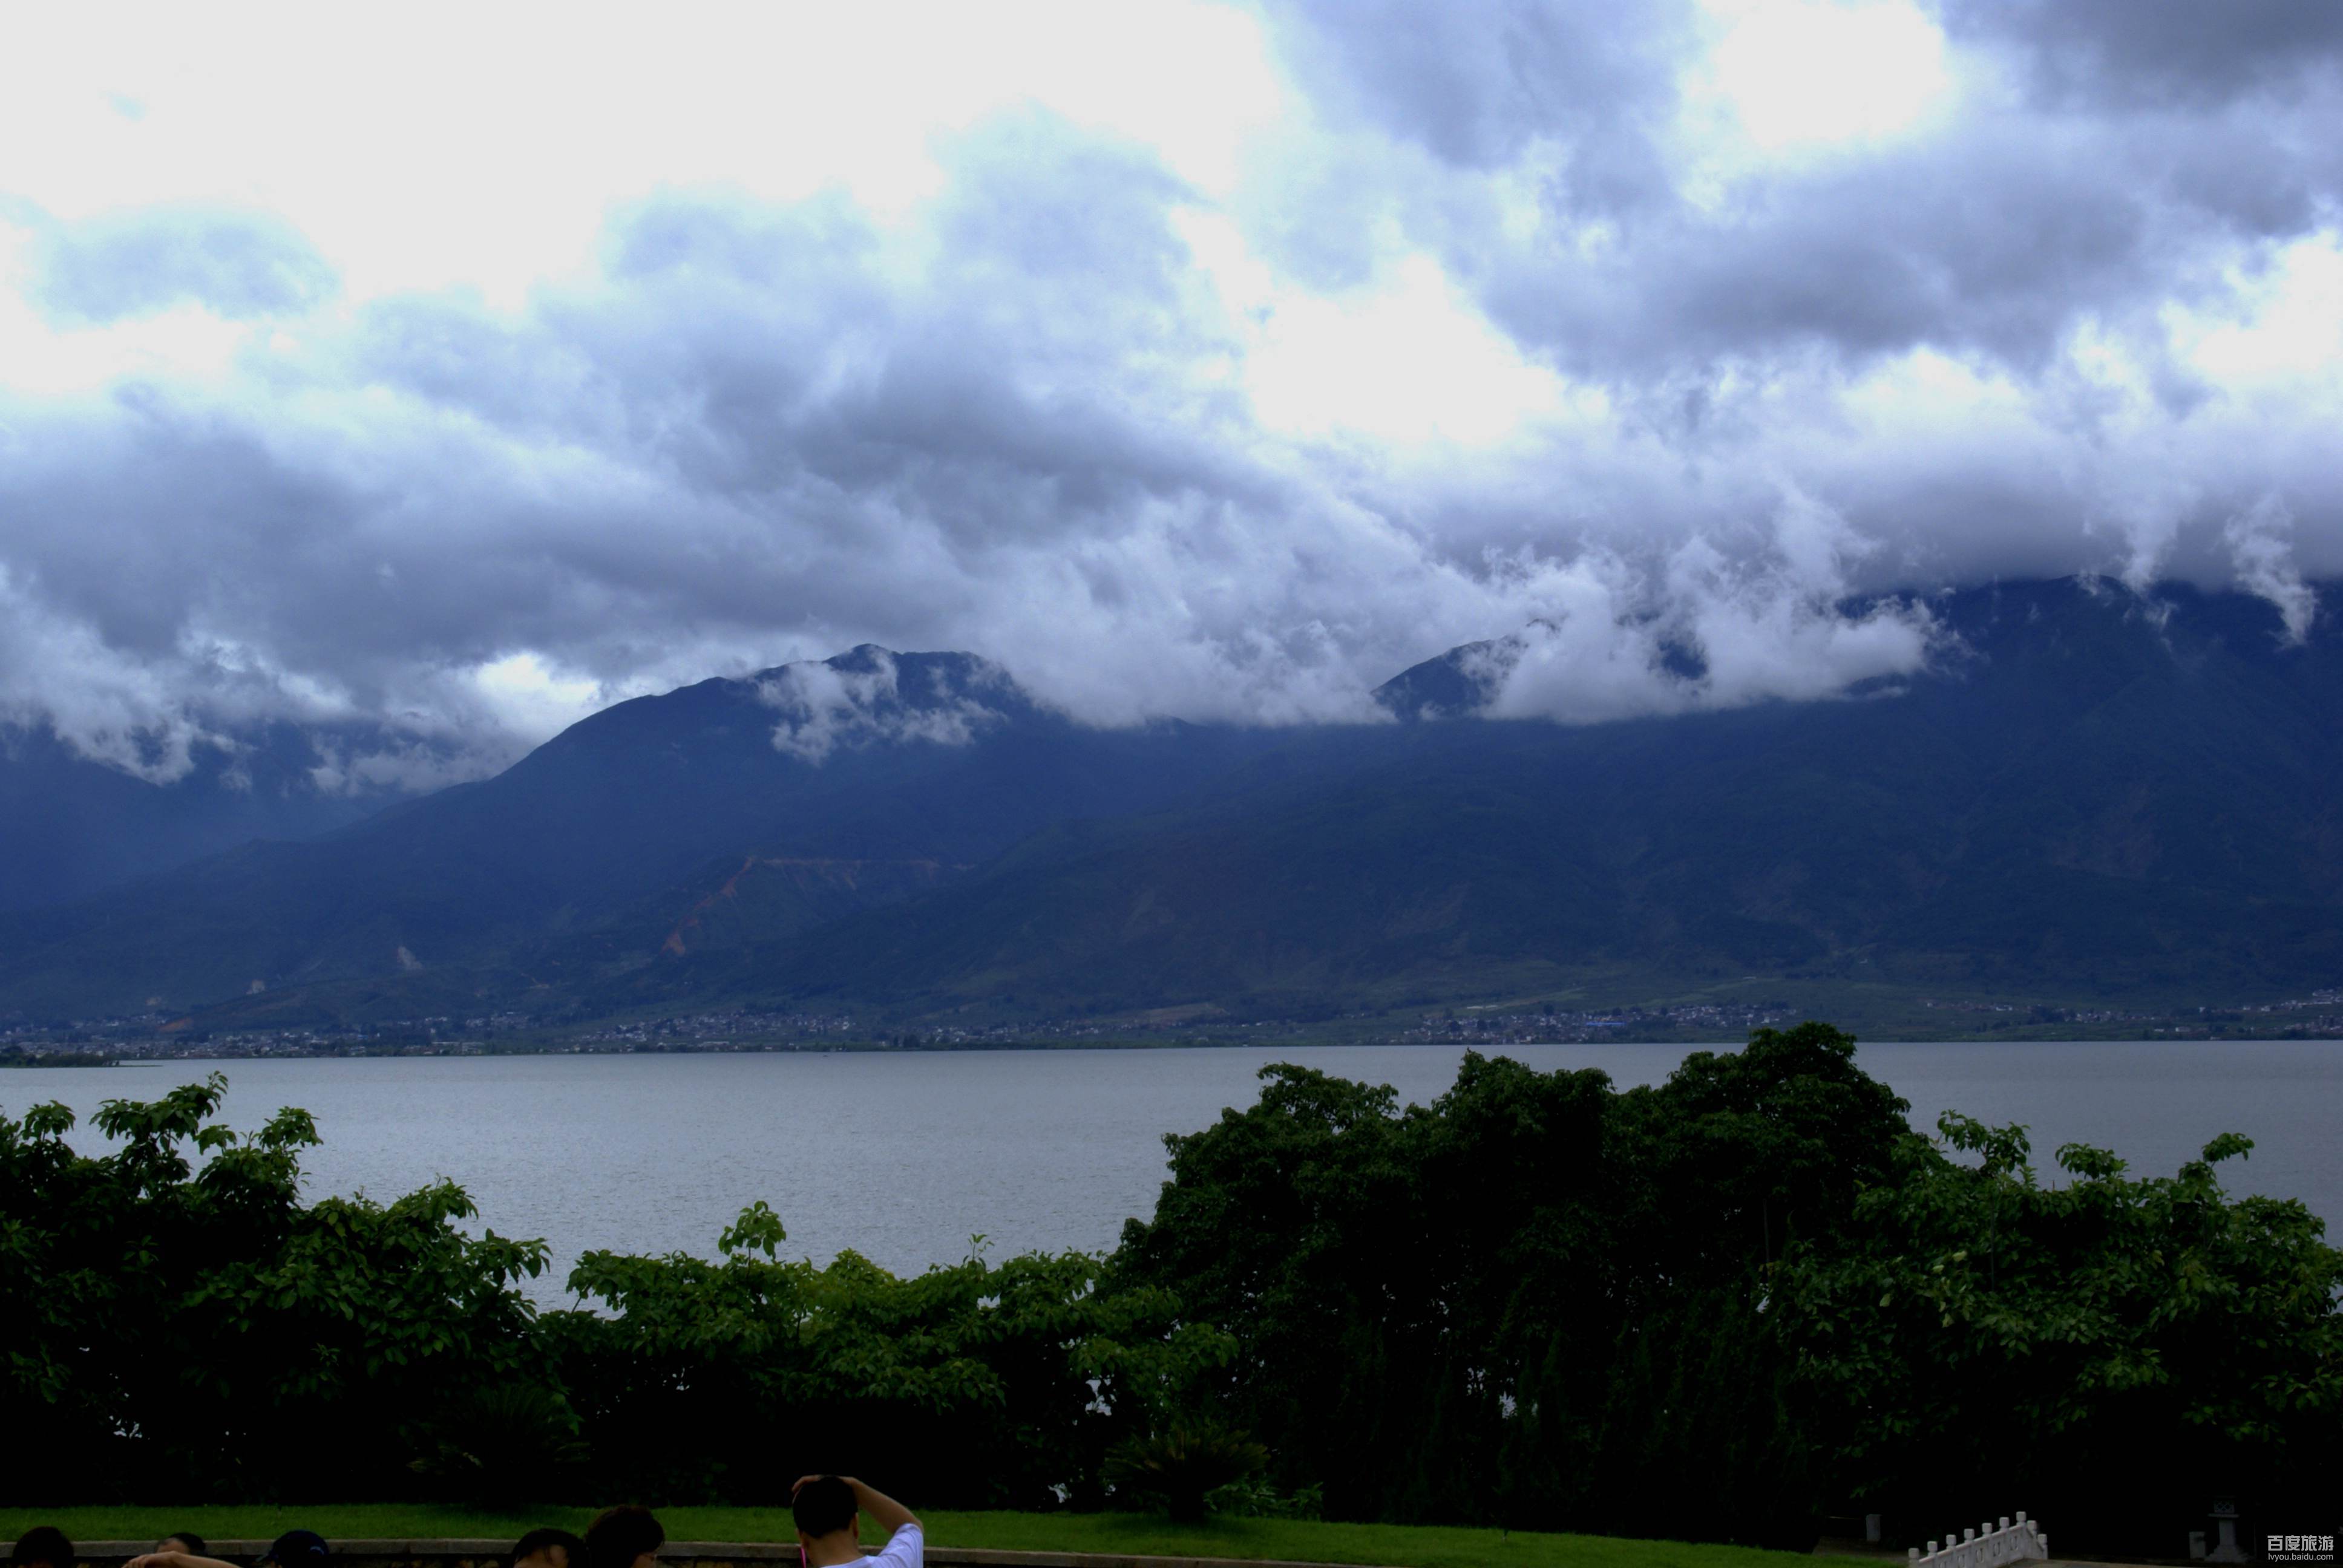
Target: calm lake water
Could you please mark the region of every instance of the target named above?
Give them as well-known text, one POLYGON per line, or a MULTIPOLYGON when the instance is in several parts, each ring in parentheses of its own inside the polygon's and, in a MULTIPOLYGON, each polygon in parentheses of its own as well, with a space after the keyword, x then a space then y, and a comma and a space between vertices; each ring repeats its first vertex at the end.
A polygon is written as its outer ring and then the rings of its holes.
MULTIPOLYGON (((1126 1216, 1150 1213, 1165 1169, 1161 1134, 1204 1127, 1226 1106, 1251 1103, 1261 1065, 1284 1060, 1395 1086, 1403 1101, 1427 1101, 1452 1082, 1461 1048, 1425 1046, 881 1054, 845 1053, 196 1061, 0 1072, 0 1108, 13 1116, 37 1101, 60 1100, 85 1117, 105 1098, 149 1096, 216 1070, 227 1073, 226 1121, 248 1129, 288 1103, 312 1111, 326 1141, 306 1161, 313 1194, 364 1191, 383 1200, 443 1175, 468 1188, 497 1231, 549 1240, 556 1266, 539 1297, 550 1301, 577 1254, 591 1248, 712 1254, 717 1234, 742 1207, 761 1197, 783 1216, 791 1251, 823 1261, 849 1246, 897 1271, 963 1258, 980 1232, 995 1257, 1031 1249, 1111 1248, 1126 1216)), ((1943 1109, 2028 1125, 2046 1180, 2057 1145, 2075 1141, 2113 1148, 2139 1173, 2169 1174, 2216 1133, 2234 1130, 2257 1141, 2250 1161, 2224 1167, 2230 1190, 2301 1199, 2343 1236, 2343 1042, 1866 1043, 1860 1063, 1912 1101, 1915 1124, 1929 1130, 1943 1109)), ((1541 1069, 1600 1067, 1622 1085, 1659 1081, 1686 1054, 1682 1045, 1512 1046, 1506 1052, 1541 1069)))

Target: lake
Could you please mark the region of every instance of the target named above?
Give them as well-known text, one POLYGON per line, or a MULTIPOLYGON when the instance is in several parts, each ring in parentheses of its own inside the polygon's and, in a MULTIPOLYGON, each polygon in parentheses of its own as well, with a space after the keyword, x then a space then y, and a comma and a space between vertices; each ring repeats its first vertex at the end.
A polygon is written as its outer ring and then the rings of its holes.
MULTIPOLYGON (((849 1246, 896 1271, 960 1259, 979 1233, 995 1258, 1028 1249, 1111 1248, 1126 1216, 1150 1213, 1165 1168, 1161 1135, 1206 1126, 1226 1106, 1251 1103, 1261 1065, 1284 1060, 1395 1086, 1403 1101, 1428 1101, 1452 1082, 1461 1047, 1382 1047, 286 1060, 131 1063, 114 1069, 0 1070, 0 1109, 14 1116, 38 1101, 59 1100, 85 1116, 108 1097, 146 1098, 217 1070, 229 1078, 225 1119, 246 1130, 287 1103, 310 1110, 326 1141, 306 1160, 312 1194, 365 1191, 383 1200, 443 1175, 467 1187, 499 1233, 548 1238, 556 1267, 537 1294, 554 1301, 571 1261, 585 1249, 712 1253, 717 1234, 748 1202, 763 1198, 783 1216, 791 1252, 825 1260, 849 1246)), ((2343 1042, 2000 1042, 1863 1045, 1859 1061, 1912 1101, 1915 1124, 1929 1130, 1943 1109, 2028 1125, 2046 1181, 2056 1145, 2076 1141, 2113 1148, 2140 1174, 2169 1174, 2218 1131, 2236 1131, 2257 1140, 2250 1161, 2224 1167, 2229 1188, 2300 1199, 2343 1235, 2343 1042)), ((1508 1047, 1505 1052, 1541 1069, 1599 1067, 1623 1085, 1659 1081, 1683 1059, 1686 1046, 1614 1044, 1508 1047)), ((82 1130, 75 1142, 94 1151, 104 1141, 82 1130)))

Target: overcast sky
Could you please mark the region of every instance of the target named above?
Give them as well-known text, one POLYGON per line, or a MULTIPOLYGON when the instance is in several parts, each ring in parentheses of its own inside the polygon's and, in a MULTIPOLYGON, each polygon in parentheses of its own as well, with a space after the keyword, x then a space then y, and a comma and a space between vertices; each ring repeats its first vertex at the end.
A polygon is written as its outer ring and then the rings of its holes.
POLYGON ((146 758, 263 717, 379 719, 488 765, 613 698, 876 643, 979 651, 1085 719, 1356 717, 1363 689, 1453 644, 1534 628, 1506 709, 1570 718, 1829 691, 1928 657, 1926 610, 1845 619, 1844 593, 2077 572, 2246 585, 2307 624, 2303 579, 2343 573, 2342 7, 2327 0, 1600 4, 1001 5, 43 8, 12 12, 0 57, 0 706, 104 755, 146 758), (1700 648, 1709 674, 1691 683, 1655 663, 1663 642, 1700 648))

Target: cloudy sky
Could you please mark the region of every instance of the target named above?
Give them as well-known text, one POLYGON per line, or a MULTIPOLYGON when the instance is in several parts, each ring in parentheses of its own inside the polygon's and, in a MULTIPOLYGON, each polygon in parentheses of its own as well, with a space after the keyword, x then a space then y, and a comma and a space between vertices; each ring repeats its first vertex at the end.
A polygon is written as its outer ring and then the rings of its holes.
POLYGON ((2244 585, 2308 618, 2302 580, 2343 573, 2342 7, 2321 0, 2026 0, 1223 5, 1220 4, 628 7, 45 7, 12 14, 0 59, 0 710, 140 766, 262 718, 377 720, 485 766, 613 698, 875 642, 984 652, 1046 698, 1101 723, 1166 713, 1275 721, 1358 714, 1362 689, 1456 642, 1534 628, 1506 707, 1565 718, 1830 690, 1928 657, 1926 608, 1847 619, 1843 595, 2070 572, 2244 585), (1663 642, 1699 647, 1709 673, 1690 684, 1654 664, 1663 642))

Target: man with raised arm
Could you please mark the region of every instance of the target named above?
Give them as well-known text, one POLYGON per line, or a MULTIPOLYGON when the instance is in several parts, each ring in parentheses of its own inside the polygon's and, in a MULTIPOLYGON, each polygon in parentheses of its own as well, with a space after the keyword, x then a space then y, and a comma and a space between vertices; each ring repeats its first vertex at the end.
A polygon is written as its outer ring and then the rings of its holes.
POLYGON ((920 1521, 900 1503, 850 1476, 810 1475, 800 1478, 792 1489, 792 1512, 805 1568, 834 1568, 865 1562, 860 1541, 860 1517, 865 1513, 889 1537, 880 1552, 867 1560, 871 1568, 923 1568, 923 1536, 920 1521))

